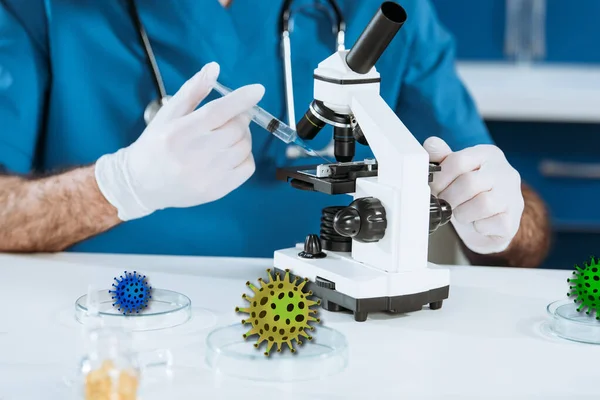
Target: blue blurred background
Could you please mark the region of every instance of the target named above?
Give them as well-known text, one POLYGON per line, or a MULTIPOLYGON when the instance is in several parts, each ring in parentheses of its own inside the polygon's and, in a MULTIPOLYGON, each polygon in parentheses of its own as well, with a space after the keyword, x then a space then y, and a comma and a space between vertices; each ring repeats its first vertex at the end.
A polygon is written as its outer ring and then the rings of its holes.
POLYGON ((554 0, 433 0, 440 19, 456 38, 459 71, 477 103, 497 144, 504 150, 509 160, 519 171, 523 179, 540 193, 549 206, 553 225, 553 249, 544 268, 571 268, 573 264, 583 262, 589 255, 600 255, 600 209, 596 200, 600 195, 600 25, 600 0, 580 0, 573 2, 554 0), (524 50, 516 55, 509 43, 521 43, 524 50))

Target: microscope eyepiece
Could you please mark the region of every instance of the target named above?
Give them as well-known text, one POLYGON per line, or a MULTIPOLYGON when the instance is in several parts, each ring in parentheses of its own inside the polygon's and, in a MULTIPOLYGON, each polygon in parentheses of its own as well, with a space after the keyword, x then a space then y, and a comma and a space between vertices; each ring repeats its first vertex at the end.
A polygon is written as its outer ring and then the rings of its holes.
POLYGON ((349 67, 356 73, 363 74, 369 72, 381 56, 389 44, 406 21, 407 17, 406 11, 397 3, 391 1, 387 1, 382 4, 377 12, 346 56, 346 61, 349 67))

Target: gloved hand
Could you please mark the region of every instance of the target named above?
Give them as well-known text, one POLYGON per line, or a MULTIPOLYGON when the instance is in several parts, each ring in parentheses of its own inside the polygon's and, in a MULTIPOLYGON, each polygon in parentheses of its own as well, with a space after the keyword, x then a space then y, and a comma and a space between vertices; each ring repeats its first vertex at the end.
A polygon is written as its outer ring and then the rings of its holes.
POLYGON ((491 145, 477 145, 454 153, 441 138, 429 137, 423 145, 429 154, 431 162, 440 162, 442 171, 434 174, 433 181, 430 185, 432 194, 447 201, 453 209, 452 222, 460 238, 469 249, 480 254, 500 253, 506 249, 518 231, 524 207, 524 201, 521 190, 521 179, 519 174, 508 162, 503 153, 498 147, 491 145))
POLYGON ((118 211, 119 218, 124 221, 146 216, 157 210, 174 207, 191 207, 218 200, 243 184, 256 170, 251 150, 250 119, 247 113, 264 96, 264 88, 260 85, 249 85, 208 103, 196 110, 199 104, 212 90, 220 71, 218 64, 210 63, 184 84, 176 94, 164 105, 141 135, 133 144, 112 154, 102 156, 97 162, 95 168, 96 181, 103 195, 118 211))

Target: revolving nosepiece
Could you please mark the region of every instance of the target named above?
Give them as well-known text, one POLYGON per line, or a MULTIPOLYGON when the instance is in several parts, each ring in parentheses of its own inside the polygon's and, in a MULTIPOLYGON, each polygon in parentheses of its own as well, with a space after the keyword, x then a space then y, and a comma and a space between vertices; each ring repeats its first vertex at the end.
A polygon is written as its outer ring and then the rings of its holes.
POLYGON ((377 12, 363 31, 358 39, 346 56, 346 62, 350 69, 355 72, 361 74, 365 74, 371 70, 405 22, 407 18, 406 12, 398 3, 387 1, 382 4, 377 12))
POLYGON ((312 140, 326 125, 330 125, 334 127, 335 157, 338 162, 348 162, 352 160, 355 154, 355 140, 353 133, 352 119, 350 115, 341 114, 328 107, 322 102, 317 100, 313 100, 310 105, 308 110, 297 124, 297 133, 300 138, 304 140, 312 140))

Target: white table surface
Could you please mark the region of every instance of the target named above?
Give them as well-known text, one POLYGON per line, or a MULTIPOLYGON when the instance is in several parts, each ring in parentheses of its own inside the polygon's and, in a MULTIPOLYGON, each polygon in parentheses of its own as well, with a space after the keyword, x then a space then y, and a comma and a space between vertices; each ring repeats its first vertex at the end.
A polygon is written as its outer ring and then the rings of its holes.
POLYGON ((600 123, 600 112, 598 106, 600 102, 600 65, 545 64, 522 65, 506 62, 459 62, 457 66, 458 72, 476 102, 479 111, 484 118, 496 120, 589 123, 600 123))
MULTIPOLYGON (((565 297, 569 271, 528 270, 463 266, 452 268, 451 294, 441 310, 433 311, 427 309, 404 316, 372 315, 365 323, 355 323, 350 315, 322 312, 324 324, 345 334, 349 343, 349 364, 345 371, 325 380, 282 384, 264 384, 216 376, 204 366, 203 345, 210 326, 198 326, 199 331, 169 339, 175 346, 174 355, 187 363, 196 363, 199 389, 184 396, 190 399, 376 399, 600 399, 600 346, 584 345, 554 338, 545 332, 546 304, 565 297)), ((134 269, 147 275, 154 286, 182 292, 190 297, 194 306, 213 310, 215 326, 238 322, 242 318, 234 312, 235 306, 244 305, 240 295, 246 291, 245 282, 265 275, 265 269, 271 266, 271 260, 74 254, 0 256, 0 400, 63 399, 61 378, 75 367, 80 354, 76 350, 81 328, 72 321, 73 302, 86 291, 88 283, 109 285, 113 277, 134 269)))

